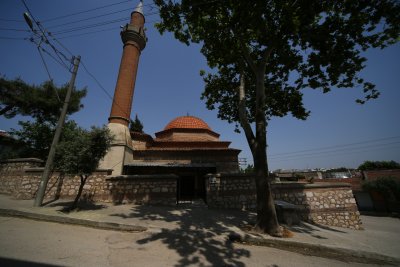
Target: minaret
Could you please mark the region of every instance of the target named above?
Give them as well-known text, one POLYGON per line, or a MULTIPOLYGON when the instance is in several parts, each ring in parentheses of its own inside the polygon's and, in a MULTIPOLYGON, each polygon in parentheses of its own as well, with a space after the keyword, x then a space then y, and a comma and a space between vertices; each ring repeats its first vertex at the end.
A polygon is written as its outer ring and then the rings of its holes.
POLYGON ((132 142, 128 126, 129 125, 135 84, 140 54, 145 47, 147 39, 145 35, 144 28, 145 18, 143 12, 143 4, 141 0, 138 5, 131 14, 131 18, 130 23, 124 26, 121 32, 121 37, 123 44, 123 50, 113 101, 110 114, 108 127, 110 131, 114 136, 114 140, 111 148, 100 164, 100 168, 105 169, 113 169, 112 175, 117 175, 122 174, 124 164, 129 163, 132 158, 132 142))
POLYGON ((125 25, 121 32, 121 38, 124 46, 116 85, 109 121, 111 123, 119 123, 128 126, 130 121, 130 116, 137 72, 140 55, 146 44, 146 38, 144 28, 145 19, 143 13, 143 5, 141 1, 131 14, 130 24, 125 25))

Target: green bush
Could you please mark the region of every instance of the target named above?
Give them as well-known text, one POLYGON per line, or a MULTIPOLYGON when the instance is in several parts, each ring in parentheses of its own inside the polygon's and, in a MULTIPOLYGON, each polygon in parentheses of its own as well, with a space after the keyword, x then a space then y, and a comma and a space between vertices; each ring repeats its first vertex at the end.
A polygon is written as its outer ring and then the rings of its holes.
POLYGON ((400 164, 392 160, 393 161, 366 161, 358 167, 358 169, 363 171, 370 170, 374 170, 393 169, 400 169, 400 164))
POLYGON ((400 180, 392 177, 381 177, 376 180, 372 181, 367 181, 362 184, 362 186, 363 190, 368 191, 376 191, 381 193, 387 200, 396 201, 400 201, 400 180))

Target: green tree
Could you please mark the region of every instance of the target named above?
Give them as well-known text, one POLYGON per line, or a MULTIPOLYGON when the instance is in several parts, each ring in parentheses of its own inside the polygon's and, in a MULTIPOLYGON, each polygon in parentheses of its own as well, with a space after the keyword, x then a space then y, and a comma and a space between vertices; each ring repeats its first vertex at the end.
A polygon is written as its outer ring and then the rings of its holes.
MULTIPOLYGON (((51 122, 56 123, 59 116, 63 101, 64 101, 68 86, 68 83, 60 87, 55 86, 51 81, 47 81, 38 86, 28 84, 20 79, 8 80, 4 78, 0 78, 0 115, 4 116, 7 118, 12 118, 17 115, 30 116, 34 118, 39 122, 51 122)), ((86 96, 87 92, 86 88, 79 90, 74 90, 72 94, 68 109, 68 114, 74 113, 80 110, 83 106, 81 102, 81 99, 86 96)))
POLYGON ((394 169, 400 169, 400 165, 399 163, 392 160, 393 161, 366 161, 359 166, 358 169, 363 171, 370 170, 375 170, 394 169))
POLYGON ((135 118, 135 120, 130 120, 130 131, 134 132, 138 132, 143 133, 143 125, 141 121, 139 119, 136 113, 135 118))
POLYGON ((70 123, 70 127, 66 127, 64 130, 64 136, 57 148, 57 152, 55 162, 55 168, 64 174, 77 175, 80 177, 80 184, 77 195, 69 209, 70 210, 76 209, 83 190, 83 188, 88 178, 97 168, 100 160, 105 156, 111 145, 112 137, 107 127, 100 128, 92 127, 90 131, 84 129, 78 126, 74 123, 70 123))
POLYGON ((241 126, 245 134, 254 159, 257 194, 257 227, 273 235, 282 235, 277 219, 268 178, 267 147, 267 122, 274 116, 282 117, 290 113, 296 118, 306 119, 309 113, 303 105, 301 90, 305 88, 321 89, 325 93, 334 88, 349 88, 361 85, 366 99, 358 99, 359 104, 378 97, 379 93, 373 84, 359 77, 359 73, 365 66, 366 58, 360 53, 371 47, 383 48, 396 42, 399 36, 400 18, 400 6, 396 0, 370 1, 312 1, 308 0, 284 1, 273 0, 239 1, 230 0, 222 1, 199 0, 195 1, 184 0, 177 2, 162 0, 154 0, 160 10, 161 23, 156 25, 161 33, 168 31, 173 32, 177 39, 187 44, 199 43, 203 54, 212 70, 209 74, 202 73, 205 83, 205 89, 203 96, 209 109, 218 108, 218 117, 241 126))

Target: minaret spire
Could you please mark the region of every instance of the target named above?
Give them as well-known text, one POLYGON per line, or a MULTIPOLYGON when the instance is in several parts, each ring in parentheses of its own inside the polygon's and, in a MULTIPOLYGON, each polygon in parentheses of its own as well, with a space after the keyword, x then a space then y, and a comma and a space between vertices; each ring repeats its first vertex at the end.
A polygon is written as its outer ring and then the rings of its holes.
POLYGON ((144 15, 143 12, 143 1, 140 1, 136 8, 135 8, 133 12, 136 12, 141 14, 144 15))
POLYGON ((121 38, 124 46, 120 66, 118 77, 116 85, 112 107, 109 119, 109 123, 119 123, 128 126, 129 123, 135 84, 138 66, 141 51, 145 48, 147 39, 145 35, 144 28, 145 18, 143 14, 143 3, 140 2, 131 14, 131 18, 130 23, 124 26, 121 32, 121 38))

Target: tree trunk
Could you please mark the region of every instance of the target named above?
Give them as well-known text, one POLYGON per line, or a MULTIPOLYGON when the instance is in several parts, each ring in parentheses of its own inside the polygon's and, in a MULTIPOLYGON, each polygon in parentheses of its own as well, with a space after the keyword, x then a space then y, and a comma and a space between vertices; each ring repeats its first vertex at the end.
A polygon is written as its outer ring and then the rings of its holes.
POLYGON ((80 184, 77 195, 76 196, 73 203, 70 207, 69 210, 73 210, 77 209, 79 200, 82 194, 84 185, 85 185, 86 181, 89 176, 90 175, 80 175, 80 184))
POLYGON ((256 177, 257 207, 257 220, 256 227, 273 236, 282 236, 282 232, 277 219, 276 212, 269 179, 269 173, 267 161, 267 153, 266 130, 267 124, 264 110, 265 106, 265 86, 264 81, 265 65, 259 65, 256 77, 257 78, 256 109, 255 119, 256 125, 256 142, 257 144, 252 152, 253 156, 256 177))
MULTIPOLYGON (((282 232, 278 222, 273 198, 269 179, 266 152, 266 146, 259 143, 253 156, 254 162, 255 172, 256 178, 255 176, 257 199, 257 218, 256 227, 265 232, 273 236, 282 236, 282 232)), ((263 139, 265 140, 265 136, 263 139)), ((259 139, 256 141, 260 141, 259 139)))

